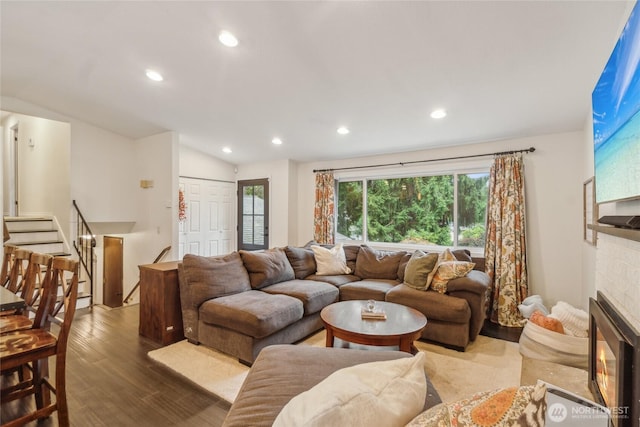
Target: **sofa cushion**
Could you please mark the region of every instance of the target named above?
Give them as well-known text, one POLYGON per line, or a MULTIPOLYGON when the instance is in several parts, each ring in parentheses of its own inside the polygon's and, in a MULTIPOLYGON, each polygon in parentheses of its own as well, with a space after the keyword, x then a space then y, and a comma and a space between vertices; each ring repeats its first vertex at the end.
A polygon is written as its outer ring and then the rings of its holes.
POLYGON ((386 294, 386 301, 401 304, 415 309, 423 313, 427 318, 428 322, 433 319, 454 323, 469 323, 471 315, 471 311, 469 306, 467 300, 439 293, 431 290, 425 291, 417 290, 403 284, 401 284, 389 290, 386 294))
POLYGON ((404 275, 404 282, 406 285, 415 289, 426 290, 430 284, 429 280, 431 276, 430 274, 436 267, 438 260, 438 253, 429 253, 427 254, 419 250, 416 250, 411 257, 408 263, 407 263, 404 275))
POLYGON ((342 369, 335 372, 309 390, 294 397, 284 407, 275 420, 273 427, 324 426, 402 426, 415 417, 422 410, 428 386, 424 375, 425 353, 420 353, 412 358, 366 363, 342 369))
POLYGON ((459 250, 454 250, 450 252, 454 255, 454 256, 456 260, 461 261, 473 262, 470 251, 467 249, 457 249, 459 250))
POLYGON ((191 304, 192 308, 197 309, 204 301, 214 298, 243 292, 251 289, 249 276, 237 251, 224 256, 206 257, 189 254, 185 255, 182 262, 182 266, 186 282, 181 284, 189 298, 184 298, 185 302, 191 304))
POLYGON ((335 286, 340 287, 345 284, 361 280, 360 278, 354 275, 316 275, 314 274, 307 277, 306 276, 306 280, 311 280, 318 281, 331 284, 335 286))
POLYGON ((293 280, 295 277, 293 269, 287 258, 284 249, 276 248, 260 251, 239 251, 245 267, 249 273, 251 287, 254 289, 259 289, 266 286, 288 280, 293 280))
POLYGON ((261 291, 272 294, 281 294, 291 296, 298 299, 303 303, 304 315, 308 315, 318 312, 328 305, 337 301, 339 294, 339 290, 334 286, 326 283, 309 280, 291 280, 264 287, 261 291))
POLYGON ((398 278, 398 269, 400 261, 406 254, 402 251, 382 251, 376 250, 368 246, 363 245, 358 253, 356 262, 355 275, 363 279, 385 279, 392 280, 398 278))
POLYGON ((360 245, 344 245, 343 248, 345 255, 348 269, 349 267, 352 273, 355 271, 356 263, 358 254, 360 250, 360 245))
POLYGON ((265 337, 295 322, 303 317, 303 304, 299 299, 285 295, 275 295, 255 290, 251 290, 242 293, 214 299, 205 302, 200 308, 199 313, 202 322, 220 326, 257 338, 265 337))
POLYGON ((340 300, 366 300, 371 299, 380 301, 384 301, 387 292, 399 284, 398 280, 368 279, 342 285, 340 288, 340 300))
POLYGON ((315 274, 317 268, 313 251, 309 248, 303 247, 286 246, 284 249, 287 257, 294 271, 295 279, 304 279, 310 275, 315 274))
POLYGON ((353 271, 347 267, 345 254, 343 249, 343 245, 340 243, 329 249, 316 245, 310 246, 314 254, 316 265, 316 275, 330 275, 349 274, 353 271))

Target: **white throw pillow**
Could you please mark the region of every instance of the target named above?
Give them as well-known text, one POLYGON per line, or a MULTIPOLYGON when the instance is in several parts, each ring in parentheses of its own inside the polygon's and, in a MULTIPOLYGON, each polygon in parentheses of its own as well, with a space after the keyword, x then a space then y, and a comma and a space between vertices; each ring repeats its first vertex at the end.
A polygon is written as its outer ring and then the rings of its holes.
POLYGON ((427 389, 424 369, 425 361, 425 353, 418 353, 415 357, 386 361, 366 363, 338 370, 309 390, 295 397, 281 410, 274 423, 274 427, 355 426, 404 426, 423 410, 427 389))
POLYGON ((315 245, 311 246, 311 248, 314 253, 317 268, 316 275, 334 275, 347 274, 351 273, 351 269, 347 267, 345 253, 341 242, 330 249, 315 245))

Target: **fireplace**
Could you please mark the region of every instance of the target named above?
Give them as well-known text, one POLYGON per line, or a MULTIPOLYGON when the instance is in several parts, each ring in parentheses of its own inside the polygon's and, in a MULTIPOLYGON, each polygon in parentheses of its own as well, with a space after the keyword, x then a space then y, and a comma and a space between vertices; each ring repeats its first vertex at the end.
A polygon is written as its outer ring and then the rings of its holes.
POLYGON ((598 292, 597 299, 590 299, 589 313, 590 317, 589 378, 589 387, 597 402, 610 409, 613 427, 639 427, 640 419, 640 336, 638 332, 624 317, 604 294, 598 292))

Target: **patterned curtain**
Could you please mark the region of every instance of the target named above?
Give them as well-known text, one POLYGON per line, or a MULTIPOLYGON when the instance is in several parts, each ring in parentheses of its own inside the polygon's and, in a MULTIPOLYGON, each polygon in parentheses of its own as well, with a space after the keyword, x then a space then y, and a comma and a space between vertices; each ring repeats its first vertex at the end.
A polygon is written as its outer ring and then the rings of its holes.
POLYGON ((326 173, 317 173, 315 180, 316 187, 315 192, 314 221, 314 240, 321 244, 334 244, 334 191, 335 185, 334 180, 334 176, 332 172, 326 173))
POLYGON ((486 270, 492 280, 492 289, 489 310, 490 320, 503 326, 516 327, 523 326, 524 320, 517 307, 528 294, 527 268, 526 261, 524 172, 524 167, 521 155, 497 156, 490 170, 489 197, 487 212, 487 233, 485 249, 486 270))

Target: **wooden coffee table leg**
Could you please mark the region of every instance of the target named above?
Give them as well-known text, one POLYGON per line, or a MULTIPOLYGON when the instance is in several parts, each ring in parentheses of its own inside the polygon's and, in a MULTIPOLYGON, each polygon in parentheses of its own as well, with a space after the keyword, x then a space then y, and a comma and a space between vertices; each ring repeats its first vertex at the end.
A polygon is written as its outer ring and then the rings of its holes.
POLYGON ((334 343, 334 337, 332 329, 329 327, 325 327, 326 333, 326 342, 325 346, 328 347, 333 347, 334 343))
POLYGON ((400 339, 399 350, 402 351, 415 355, 420 351, 417 348, 414 344, 414 338, 412 337, 405 337, 400 339))

